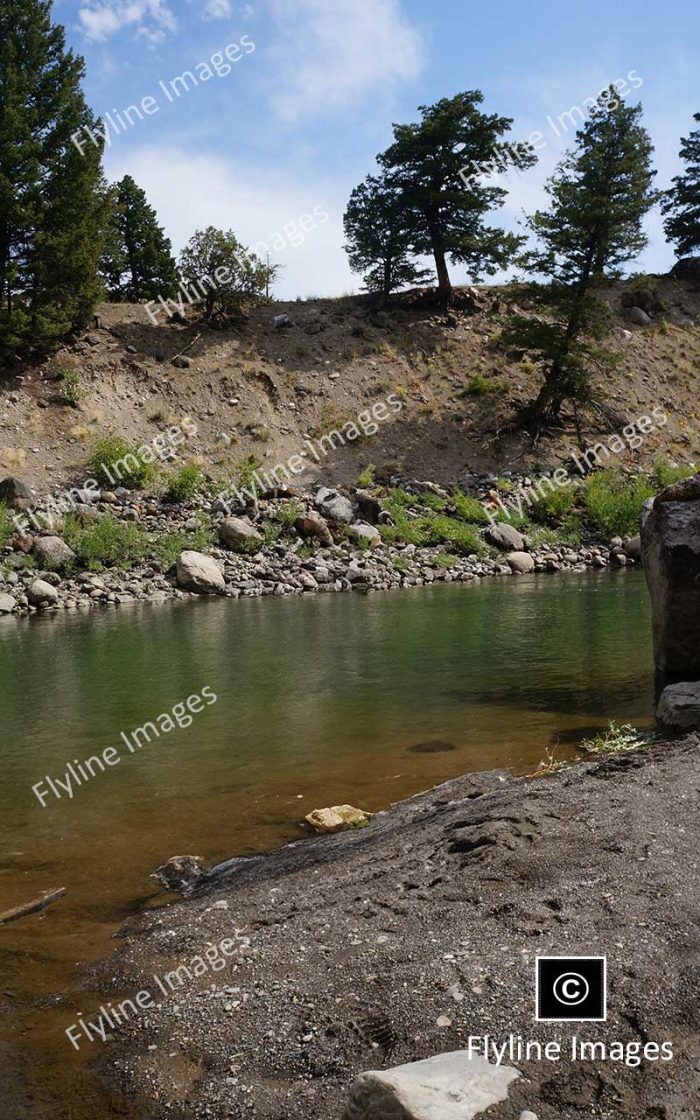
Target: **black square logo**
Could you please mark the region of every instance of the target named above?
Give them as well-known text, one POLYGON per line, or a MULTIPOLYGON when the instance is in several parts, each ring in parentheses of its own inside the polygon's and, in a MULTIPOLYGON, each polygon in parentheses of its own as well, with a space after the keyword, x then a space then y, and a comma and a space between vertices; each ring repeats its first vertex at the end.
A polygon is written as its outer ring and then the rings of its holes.
POLYGON ((606 957, 539 957, 536 961, 536 1021, 603 1021, 607 1018, 606 995, 606 957))

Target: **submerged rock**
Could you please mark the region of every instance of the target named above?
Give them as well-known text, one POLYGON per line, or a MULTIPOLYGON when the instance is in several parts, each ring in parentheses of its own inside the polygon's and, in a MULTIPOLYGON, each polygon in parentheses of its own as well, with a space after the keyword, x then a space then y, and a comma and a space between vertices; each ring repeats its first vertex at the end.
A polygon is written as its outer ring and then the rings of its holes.
POLYGON ((350 805, 341 805, 328 808, 315 810, 308 814, 305 819, 316 832, 327 833, 337 832, 346 829, 366 826, 369 822, 371 815, 350 805))
POLYGON ((510 1083, 521 1075, 517 1070, 506 1065, 492 1065, 482 1057, 469 1055, 467 1050, 435 1055, 425 1060, 407 1064, 384 1071, 369 1071, 358 1076, 353 1083, 343 1120, 473 1120, 491 1106, 507 1099, 510 1083))
POLYGON ((449 742, 438 740, 430 740, 428 741, 420 742, 407 748, 408 753, 429 754, 456 751, 457 747, 449 742))

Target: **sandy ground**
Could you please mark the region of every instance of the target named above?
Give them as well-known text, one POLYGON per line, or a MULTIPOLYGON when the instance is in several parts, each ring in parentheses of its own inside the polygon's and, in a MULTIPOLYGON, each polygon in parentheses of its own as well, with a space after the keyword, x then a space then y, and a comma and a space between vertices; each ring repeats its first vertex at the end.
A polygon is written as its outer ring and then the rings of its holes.
POLYGON ((278 1120, 339 1120, 353 1075, 463 1048, 469 1035, 561 1041, 566 1056, 572 1033, 587 1041, 673 1044, 673 1062, 647 1061, 636 1067, 613 1061, 514 1062, 523 1074, 505 1103, 488 1112, 491 1120, 518 1120, 521 1109, 532 1109, 541 1120, 692 1120, 700 1114, 700 979, 698 845, 699 738, 694 736, 635 754, 611 756, 530 780, 495 772, 465 776, 376 816, 367 829, 299 842, 273 853, 223 865, 192 898, 139 916, 123 932, 123 946, 86 991, 85 1008, 143 988, 241 929, 251 943, 238 943, 225 969, 186 981, 151 1010, 142 1010, 99 1051, 99 1065, 114 1087, 115 1078, 148 1117, 278 1120), (536 956, 608 956, 608 1022, 563 1024, 534 1022, 534 970, 536 956))

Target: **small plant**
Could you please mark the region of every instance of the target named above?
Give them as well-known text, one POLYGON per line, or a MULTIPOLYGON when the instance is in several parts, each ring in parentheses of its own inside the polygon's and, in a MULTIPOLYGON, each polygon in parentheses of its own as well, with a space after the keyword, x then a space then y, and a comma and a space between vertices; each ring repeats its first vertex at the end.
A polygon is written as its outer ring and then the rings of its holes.
POLYGON ((55 373, 62 383, 62 394, 64 403, 72 407, 77 407, 82 396, 82 388, 80 374, 75 367, 67 365, 60 365, 55 373))
POLYGON ((614 721, 610 721, 607 730, 589 739, 583 739, 579 748, 589 754, 597 755, 612 753, 624 753, 647 748, 651 745, 652 736, 640 732, 629 724, 618 726, 614 721))
POLYGON ((456 512, 456 516, 467 523, 484 525, 488 524, 490 520, 484 509, 482 503, 477 499, 464 495, 459 491, 455 491, 451 500, 456 512))
POLYGON ((660 491, 669 485, 691 476, 696 473, 696 468, 687 464, 678 465, 670 463, 666 463, 662 460, 656 460, 654 466, 651 477, 653 482, 660 491))
POLYGON ((432 563, 441 568, 449 569, 458 564, 459 558, 451 554, 440 552, 434 555, 432 559, 432 563))
POLYGON ((0 503, 0 547, 4 545, 16 531, 9 511, 4 503, 0 503))
POLYGON ((285 528, 289 528, 294 525, 297 520, 303 513, 303 507, 301 503, 293 499, 288 499, 278 502, 275 509, 275 519, 279 525, 285 528))
POLYGON ((370 463, 362 470, 358 476, 356 484, 358 488, 365 489, 369 487, 373 484, 376 470, 375 464, 370 463))
POLYGON ((66 542, 75 552, 80 565, 91 570, 100 570, 105 567, 117 567, 126 568, 144 558, 146 551, 146 534, 136 525, 121 522, 110 513, 83 524, 75 514, 67 514, 64 523, 63 536, 66 542))
POLYGON ((168 484, 163 496, 164 500, 171 503, 182 503, 193 500, 201 488, 204 480, 201 470, 196 464, 186 464, 168 478, 168 484))
POLYGON ((90 476, 96 479, 101 486, 108 488, 120 485, 133 490, 144 489, 154 481, 157 475, 155 464, 146 462, 139 455, 140 448, 129 444, 119 436, 108 436, 97 440, 93 446, 86 465, 90 476))
MULTIPOLYGON (((570 514, 575 500, 575 493, 572 486, 567 485, 562 487, 558 486, 553 490, 546 492, 534 502, 529 510, 529 515, 534 522, 543 525, 553 527, 560 525, 570 514)), ((546 491, 546 484, 541 484, 540 492, 546 491)))
POLYGON ((469 378, 465 388, 465 394, 471 396, 480 396, 503 392, 507 391, 508 386, 505 382, 493 379, 480 373, 476 373, 469 378))

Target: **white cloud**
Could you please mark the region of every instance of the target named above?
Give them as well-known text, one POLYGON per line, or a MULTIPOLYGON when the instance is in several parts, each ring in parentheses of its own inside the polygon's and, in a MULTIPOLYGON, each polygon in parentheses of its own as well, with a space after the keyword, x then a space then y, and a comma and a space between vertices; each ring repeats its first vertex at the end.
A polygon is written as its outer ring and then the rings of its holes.
POLYGON ((105 2, 87 4, 78 11, 81 28, 89 40, 102 41, 127 27, 134 27, 138 33, 152 42, 159 42, 169 33, 177 29, 177 20, 169 8, 166 0, 105 0, 105 2))
POLYGON ((281 300, 318 295, 333 295, 359 290, 361 280, 350 272, 343 246, 342 214, 352 184, 323 182, 318 178, 308 183, 260 168, 235 171, 220 157, 149 145, 122 155, 107 153, 106 168, 110 180, 131 174, 146 193, 177 254, 196 229, 212 226, 232 230, 250 249, 263 240, 270 246, 270 260, 283 266, 273 291, 281 300), (297 240, 299 219, 305 214, 313 215, 316 206, 319 220, 325 212, 329 219, 305 233, 302 244, 274 251, 274 234, 279 234, 289 243, 289 232, 297 240), (285 232, 290 223, 296 223, 296 228, 285 232))
POLYGON ((231 18, 233 11, 231 0, 207 0, 202 12, 202 18, 206 21, 231 18))
POLYGON ((277 39, 273 52, 276 64, 277 84, 271 99, 274 110, 286 120, 293 121, 308 115, 315 116, 355 107, 379 92, 390 89, 398 82, 415 80, 423 67, 424 51, 420 34, 402 14, 399 0, 269 0, 271 13, 276 23, 277 39))

